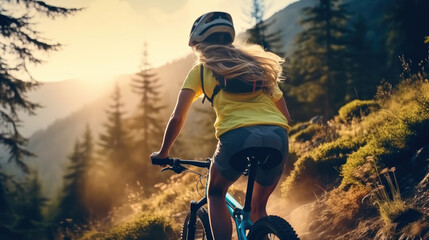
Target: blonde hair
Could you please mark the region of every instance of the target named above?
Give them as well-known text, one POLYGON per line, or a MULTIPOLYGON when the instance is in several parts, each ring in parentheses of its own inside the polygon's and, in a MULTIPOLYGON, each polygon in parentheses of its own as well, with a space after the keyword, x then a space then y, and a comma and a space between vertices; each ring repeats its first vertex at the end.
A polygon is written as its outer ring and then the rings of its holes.
POLYGON ((261 89, 266 93, 271 95, 278 81, 283 81, 282 71, 283 71, 282 65, 284 59, 273 53, 264 50, 260 45, 252 44, 242 44, 238 46, 230 44, 226 45, 220 45, 203 42, 195 45, 194 47, 200 63, 209 68, 216 74, 229 79, 237 78, 251 85, 258 84, 261 89))

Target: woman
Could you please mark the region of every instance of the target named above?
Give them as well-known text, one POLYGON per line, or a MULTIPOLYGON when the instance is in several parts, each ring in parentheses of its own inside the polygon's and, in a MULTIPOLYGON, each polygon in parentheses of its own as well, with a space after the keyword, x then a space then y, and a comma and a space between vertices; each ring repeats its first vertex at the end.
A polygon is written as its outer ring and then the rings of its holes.
POLYGON ((254 222, 267 215, 266 206, 269 197, 275 188, 282 173, 288 152, 288 140, 287 131, 290 118, 287 107, 277 83, 280 79, 283 59, 272 53, 266 52, 259 46, 253 45, 238 47, 232 44, 235 34, 231 17, 228 13, 220 12, 211 12, 203 15, 195 21, 191 31, 189 43, 198 56, 200 64, 195 65, 190 71, 178 96, 176 106, 167 125, 162 145, 160 151, 152 154, 153 158, 167 158, 171 147, 182 128, 191 103, 203 94, 211 101, 217 115, 215 126, 218 145, 209 174, 208 195, 209 216, 214 239, 231 239, 232 229, 231 220, 226 207, 225 196, 228 189, 239 177, 242 173, 236 170, 230 165, 235 160, 230 158, 241 150, 251 147, 272 147, 278 149, 282 155, 282 162, 272 169, 266 171, 258 170, 252 201, 251 220, 254 222), (242 82, 237 87, 244 89, 247 85, 247 90, 231 92, 226 86, 237 81, 242 82), (217 91, 213 90, 219 85, 223 86, 217 91))

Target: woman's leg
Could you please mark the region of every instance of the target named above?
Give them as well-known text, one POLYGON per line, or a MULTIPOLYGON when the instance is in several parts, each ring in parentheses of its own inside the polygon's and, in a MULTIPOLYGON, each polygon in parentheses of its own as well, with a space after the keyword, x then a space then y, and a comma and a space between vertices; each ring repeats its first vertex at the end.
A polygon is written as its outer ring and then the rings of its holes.
POLYGON ((251 209, 251 213, 250 217, 252 222, 254 223, 261 218, 267 216, 266 208, 269 197, 276 187, 279 180, 280 179, 277 179, 274 184, 269 186, 265 186, 261 185, 256 182, 255 183, 252 198, 251 209))
POLYGON ((226 204, 225 197, 227 191, 229 187, 233 182, 226 179, 219 173, 213 165, 211 166, 210 172, 208 188, 208 199, 209 213, 210 223, 214 239, 221 240, 226 240, 231 239, 232 231, 232 225, 231 218, 228 212, 226 204))

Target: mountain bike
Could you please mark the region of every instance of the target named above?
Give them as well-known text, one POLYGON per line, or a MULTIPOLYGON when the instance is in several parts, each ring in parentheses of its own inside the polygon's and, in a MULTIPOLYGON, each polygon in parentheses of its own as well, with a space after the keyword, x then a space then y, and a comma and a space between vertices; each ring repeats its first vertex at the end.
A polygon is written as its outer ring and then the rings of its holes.
MULTIPOLYGON (((258 240, 269 239, 292 240, 298 240, 297 234, 288 222, 280 217, 271 215, 260 219, 253 224, 250 219, 251 202, 257 167, 268 168, 270 164, 269 157, 276 153, 267 148, 257 148, 244 154, 245 158, 243 175, 248 176, 247 188, 245 198, 244 208, 231 194, 227 193, 225 197, 228 210, 235 223, 238 240, 258 240), (265 153, 262 157, 260 153, 265 153)), ((198 201, 192 200, 190 204, 190 210, 187 215, 184 222, 182 232, 182 240, 192 240, 196 239, 213 240, 208 213, 204 205, 207 204, 207 191, 205 191, 204 197, 198 201)), ((182 160, 177 158, 157 159, 152 159, 152 164, 156 165, 167 166, 162 171, 170 170, 180 174, 185 171, 192 171, 183 165, 188 165, 209 169, 211 165, 211 159, 206 159, 205 161, 189 160, 182 160)))

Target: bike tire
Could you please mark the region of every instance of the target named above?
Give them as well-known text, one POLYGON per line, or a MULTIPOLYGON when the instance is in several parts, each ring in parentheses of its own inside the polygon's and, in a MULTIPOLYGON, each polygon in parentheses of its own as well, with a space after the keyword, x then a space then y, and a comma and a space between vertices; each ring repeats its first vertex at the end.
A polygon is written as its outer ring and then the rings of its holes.
MULTIPOLYGON (((201 207, 197 212, 196 216, 197 220, 196 225, 195 239, 198 240, 213 240, 213 239, 211 231, 209 219, 207 211, 204 207, 201 207)), ((191 212, 188 212, 183 225, 181 238, 182 240, 186 240, 186 238, 188 230, 188 225, 190 217, 191 212)))
POLYGON ((292 227, 287 221, 280 217, 276 216, 268 216, 263 218, 262 218, 255 223, 251 228, 247 237, 248 240, 276 239, 285 240, 300 240, 292 227))

